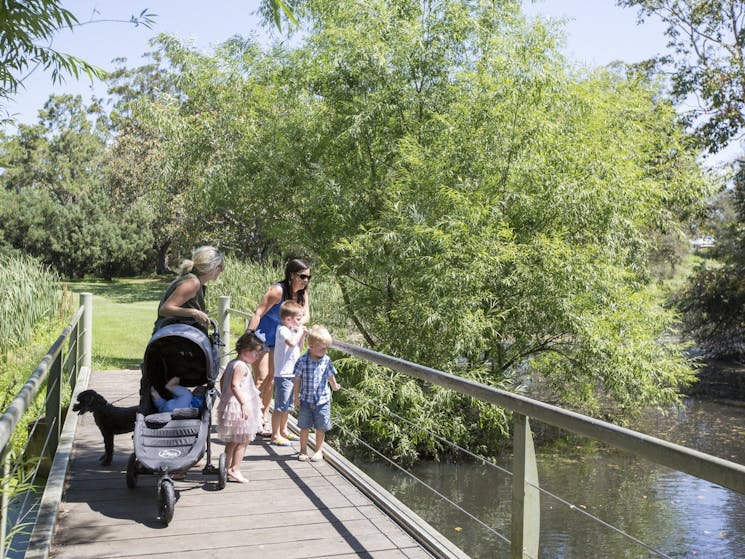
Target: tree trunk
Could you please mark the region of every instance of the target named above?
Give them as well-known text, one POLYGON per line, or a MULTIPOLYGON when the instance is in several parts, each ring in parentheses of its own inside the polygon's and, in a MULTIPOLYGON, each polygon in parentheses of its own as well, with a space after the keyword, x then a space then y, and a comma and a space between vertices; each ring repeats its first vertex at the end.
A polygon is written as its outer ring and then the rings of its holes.
POLYGON ((166 240, 161 244, 157 245, 156 250, 157 254, 156 265, 156 274, 169 274, 173 271, 169 268, 170 262, 169 263, 171 240, 166 240))

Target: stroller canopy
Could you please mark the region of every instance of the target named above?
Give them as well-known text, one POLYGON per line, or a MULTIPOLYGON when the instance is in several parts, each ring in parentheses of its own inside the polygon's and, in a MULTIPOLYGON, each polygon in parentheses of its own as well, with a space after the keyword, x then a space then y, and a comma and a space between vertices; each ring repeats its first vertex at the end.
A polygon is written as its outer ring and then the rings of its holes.
POLYGON ((169 379, 175 376, 180 377, 180 385, 190 387, 206 384, 213 385, 219 373, 219 364, 218 345, 202 331, 192 326, 181 324, 173 324, 161 328, 155 332, 148 343, 143 360, 142 373, 149 385, 161 390, 169 379))

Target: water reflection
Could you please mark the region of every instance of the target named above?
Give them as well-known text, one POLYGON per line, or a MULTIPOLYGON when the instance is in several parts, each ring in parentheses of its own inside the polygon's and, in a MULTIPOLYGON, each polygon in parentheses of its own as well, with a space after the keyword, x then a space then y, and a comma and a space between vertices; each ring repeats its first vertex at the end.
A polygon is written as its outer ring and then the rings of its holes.
MULTIPOLYGON (((544 492, 541 498, 541 541, 539 557, 547 559, 576 558, 638 559, 661 556, 588 517, 592 515, 671 557, 678 559, 698 558, 745 559, 745 496, 688 475, 657 466, 625 453, 601 448, 588 452, 586 447, 572 445, 557 451, 538 450, 538 466, 542 489, 573 504, 573 509, 544 492)), ((431 491, 384 463, 357 464, 473 558, 509 557, 509 522, 511 498, 511 477, 493 468, 476 464, 422 463, 412 469, 412 473, 489 526, 485 528, 435 495, 431 491)), ((745 428, 745 408, 690 400, 682 411, 664 416, 649 413, 634 429, 740 463, 745 463, 745 448, 741 443, 745 428)), ((511 470, 510 457, 505 457, 500 466, 511 470)))

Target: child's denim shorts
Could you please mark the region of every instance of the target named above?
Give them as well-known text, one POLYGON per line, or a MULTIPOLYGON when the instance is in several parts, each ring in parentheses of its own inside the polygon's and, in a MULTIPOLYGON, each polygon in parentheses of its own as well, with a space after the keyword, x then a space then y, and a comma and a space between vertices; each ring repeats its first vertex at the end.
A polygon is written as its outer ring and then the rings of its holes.
POLYGON ((312 427, 319 431, 326 431, 331 430, 330 401, 320 405, 315 405, 308 402, 301 401, 297 421, 297 426, 302 429, 306 429, 312 427))
POLYGON ((290 377, 281 377, 275 376, 274 381, 274 410, 280 412, 288 412, 294 410, 293 401, 293 396, 294 378, 290 377))

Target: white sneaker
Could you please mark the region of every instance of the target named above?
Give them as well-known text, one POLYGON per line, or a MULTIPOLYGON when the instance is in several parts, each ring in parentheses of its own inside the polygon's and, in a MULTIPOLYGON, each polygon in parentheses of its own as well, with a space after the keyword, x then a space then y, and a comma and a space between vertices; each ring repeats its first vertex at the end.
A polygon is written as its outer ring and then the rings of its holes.
POLYGON ((323 460, 323 451, 319 451, 314 453, 312 457, 309 459, 313 462, 318 462, 323 460))

